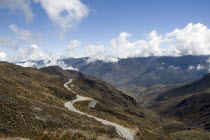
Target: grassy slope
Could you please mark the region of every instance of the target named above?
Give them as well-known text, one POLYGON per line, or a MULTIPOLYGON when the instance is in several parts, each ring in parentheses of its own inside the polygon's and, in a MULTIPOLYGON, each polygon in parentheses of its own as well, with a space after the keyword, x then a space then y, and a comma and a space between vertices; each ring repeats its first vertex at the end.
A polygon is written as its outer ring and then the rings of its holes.
POLYGON ((145 140, 152 139, 150 140, 157 139, 177 139, 181 135, 185 135, 185 137, 191 137, 190 135, 194 134, 194 132, 199 132, 199 135, 196 134, 197 139, 204 138, 210 138, 210 134, 208 132, 201 130, 191 128, 179 122, 167 121, 163 120, 154 113, 148 110, 143 108, 131 100, 122 100, 127 98, 120 97, 117 101, 118 98, 122 93, 114 89, 108 84, 101 84, 102 81, 97 80, 97 81, 91 80, 92 82, 88 81, 88 85, 85 80, 78 79, 73 82, 73 89, 78 93, 82 95, 92 97, 98 101, 99 101, 95 108, 88 108, 88 103, 82 103, 76 104, 76 107, 83 111, 93 115, 107 120, 116 122, 130 128, 137 130, 137 139, 147 139, 145 140), (115 101, 112 101, 113 98, 115 101), (115 96, 114 98, 111 97, 115 96))
POLYGON ((0 129, 0 136, 19 136, 32 138, 37 139, 41 139, 41 137, 53 137, 53 139, 58 136, 63 135, 63 136, 68 135, 68 138, 79 135, 79 137, 97 137, 97 135, 108 137, 106 136, 113 137, 117 136, 117 135, 113 127, 105 126, 92 119, 90 119, 84 116, 68 111, 63 105, 64 102, 74 99, 75 95, 66 90, 62 85, 67 81, 63 78, 58 76, 49 75, 40 71, 36 69, 28 68, 24 68, 8 63, 0 62, 0 129), (81 136, 77 133, 82 133, 83 136, 81 136))
POLYGON ((191 125, 195 127, 202 127, 208 130, 210 130, 210 100, 210 74, 207 74, 202 78, 198 80, 179 87, 164 93, 157 97, 154 103, 150 105, 150 108, 162 114, 162 116, 167 117, 172 117, 176 119, 180 120, 185 123, 191 125))
MULTIPOLYGON (((74 77, 73 86, 73 90, 77 93, 83 96, 91 97, 97 100, 98 102, 95 108, 87 108, 88 102, 82 102, 75 105, 78 109, 98 117, 111 121, 115 122, 135 130, 136 132, 136 139, 154 140, 157 139, 179 139, 181 136, 189 138, 196 132, 194 138, 198 139, 203 138, 210 138, 209 133, 202 130, 193 129, 179 122, 173 121, 167 121, 163 120, 158 116, 154 113, 138 105, 133 98, 130 97, 117 90, 109 84, 94 77, 85 75, 78 73, 78 77, 74 77)), ((45 72, 49 72, 50 74, 65 75, 65 78, 72 78, 71 73, 74 71, 61 71, 54 67, 55 71, 52 71, 52 66, 50 69, 46 68, 44 70, 45 72)))

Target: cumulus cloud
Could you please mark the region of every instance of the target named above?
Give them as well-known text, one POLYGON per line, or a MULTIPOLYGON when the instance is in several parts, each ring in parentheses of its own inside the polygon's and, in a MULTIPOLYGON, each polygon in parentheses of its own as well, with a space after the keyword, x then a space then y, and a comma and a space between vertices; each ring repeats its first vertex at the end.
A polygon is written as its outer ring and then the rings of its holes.
POLYGON ((13 35, 14 36, 8 37, 9 36, 0 35, 0 47, 15 48, 16 48, 21 45, 23 44, 30 43, 35 43, 40 41, 41 39, 41 35, 33 34, 31 31, 19 28, 17 27, 19 26, 13 25, 9 25, 9 29, 12 31, 13 35))
POLYGON ((171 69, 175 70, 179 70, 182 69, 178 66, 174 66, 172 65, 168 67, 171 69))
POLYGON ((205 69, 205 66, 204 66, 200 64, 197 64, 199 65, 195 68, 200 71, 201 70, 205 69))
POLYGON ((96 46, 89 44, 91 45, 86 46, 85 51, 86 49, 86 56, 89 57, 90 57, 88 61, 91 62, 97 60, 104 60, 105 54, 104 53, 105 51, 103 46, 96 46))
POLYGON ((33 44, 27 48, 23 48, 19 49, 19 52, 16 60, 22 61, 35 60, 46 60, 51 59, 50 54, 49 54, 44 51, 38 46, 35 44, 33 44))
POLYGON ((197 71, 203 70, 207 68, 208 67, 200 64, 196 65, 198 66, 193 66, 191 64, 188 68, 188 70, 199 70, 197 71))
POLYGON ((88 15, 89 11, 88 7, 85 5, 79 0, 33 0, 37 3, 40 3, 43 8, 46 12, 49 17, 54 23, 56 25, 62 28, 65 33, 68 28, 74 28, 82 19, 88 15))
MULTIPOLYGON (((160 34, 155 30, 148 34, 147 34, 145 39, 141 39, 133 42, 128 39, 132 35, 125 32, 120 33, 118 37, 115 38, 110 41, 110 47, 106 47, 102 45, 96 46, 92 44, 87 45, 84 50, 84 57, 89 57, 88 62, 92 62, 96 60, 101 60, 107 62, 116 62, 120 59, 135 57, 161 56, 171 56, 194 55, 210 55, 210 30, 204 25, 199 23, 195 24, 190 23, 182 29, 175 29, 174 31, 164 34, 165 35, 160 34)), ((37 59, 50 60, 45 64, 52 63, 57 63, 58 57, 52 59, 51 55, 45 52, 38 47, 33 45, 27 49, 20 50, 20 59, 27 60, 39 60, 37 59)), ((73 51, 79 46, 81 45, 81 41, 75 40, 68 45, 65 51, 65 57, 74 57, 73 51)), ((196 66, 189 66, 189 70, 192 69, 201 70, 205 68, 201 65, 196 66)), ((10 27, 12 31, 16 34, 17 30, 20 30, 16 26, 12 25, 10 27)), ((30 36, 30 33, 24 32, 24 36, 30 36)), ((20 40, 29 40, 25 37, 20 40)), ((173 69, 179 69, 178 67, 173 69)))
POLYGON ((17 62, 14 64, 24 67, 31 67, 40 69, 41 68, 51 66, 58 66, 64 69, 65 70, 74 70, 78 71, 78 69, 76 68, 71 67, 73 66, 69 66, 62 61, 57 59, 45 59, 47 60, 42 60, 44 61, 40 64, 39 64, 35 61, 29 61, 17 62))
POLYGON ((0 0, 0 9, 5 9, 5 8, 10 10, 13 14, 17 14, 15 13, 19 12, 23 13, 25 17, 27 22, 28 22, 32 21, 34 16, 32 12, 30 4, 30 0, 0 0))
POLYGON ((75 48, 81 45, 81 42, 77 40, 72 40, 74 41, 71 41, 65 50, 65 57, 72 57, 73 56, 73 52, 75 48))
POLYGON ((208 72, 210 72, 210 56, 206 61, 208 65, 208 72))
POLYGON ((109 55, 105 55, 107 54, 105 50, 104 46, 96 46, 89 44, 89 45, 85 47, 85 56, 90 58, 86 61, 89 63, 97 60, 101 60, 107 62, 116 62, 119 60, 109 55))
POLYGON ((52 66, 58 66, 65 70, 71 70, 80 71, 76 68, 71 67, 73 66, 69 66, 66 64, 61 60, 50 58, 52 59, 49 59, 43 60, 41 64, 39 64, 35 61, 29 61, 17 62, 14 64, 24 67, 31 67, 40 69, 40 68, 52 66))
POLYGON ((66 62, 64 62, 58 58, 53 57, 49 59, 46 59, 44 60, 42 65, 38 65, 37 69, 38 68, 39 68, 51 66, 58 66, 64 69, 65 70, 74 70, 78 71, 78 69, 71 67, 73 66, 68 66, 68 65, 64 63, 66 62))
POLYGON ((182 29, 175 29, 174 31, 167 33, 164 35, 160 34, 155 30, 150 33, 146 35, 146 39, 139 40, 132 42, 131 43, 128 39, 131 35, 131 34, 124 32, 120 33, 120 35, 116 38, 112 39, 110 43, 112 48, 108 50, 104 50, 104 47, 102 47, 88 46, 89 50, 88 52, 92 52, 92 55, 87 55, 91 57, 92 57, 92 61, 97 59, 106 61, 110 61, 114 60, 116 63, 116 60, 125 58, 136 57, 160 56, 172 56, 195 55, 210 55, 210 29, 209 29, 204 25, 199 23, 197 24, 193 24, 191 23, 182 29))
POLYGON ((31 5, 32 2, 39 3, 40 3, 42 7, 46 12, 50 20, 51 19, 52 20, 54 24, 60 27, 63 31, 64 34, 67 30, 71 28, 75 28, 80 21, 89 14, 89 8, 79 0, 0 0, 0 9, 8 9, 14 14, 19 13, 23 13, 25 17, 27 22, 29 22, 33 20, 34 16, 31 5))
POLYGON ((209 55, 210 53, 210 31, 205 25, 198 23, 199 24, 194 24, 190 23, 183 29, 177 29, 172 32, 167 34, 166 37, 167 37, 171 40, 172 48, 174 48, 178 53, 178 55, 209 55))
POLYGON ((61 66, 61 68, 63 68, 65 70, 70 70, 79 71, 79 69, 75 68, 74 68, 71 66, 67 66, 66 68, 61 66))
POLYGON ((188 67, 188 70, 192 70, 196 68, 195 67, 191 65, 188 67))
POLYGON ((15 57, 17 58, 14 58, 13 62, 15 62, 15 64, 25 67, 30 67, 39 68, 51 66, 58 66, 64 69, 73 70, 77 70, 77 71, 79 70, 67 65, 61 60, 59 59, 62 57, 52 55, 52 54, 45 52, 42 48, 35 44, 33 44, 27 48, 23 48, 19 49, 18 56, 15 57), (37 61, 41 61, 39 63, 38 65, 37 61))
POLYGON ((208 63, 210 63, 210 57, 205 61, 208 63))
POLYGON ((166 42, 168 42, 168 40, 161 37, 163 36, 159 35, 158 35, 157 31, 153 31, 147 35, 147 39, 145 40, 141 40, 133 42, 130 42, 127 38, 131 36, 131 34, 124 32, 120 33, 119 37, 112 39, 110 43, 111 45, 111 49, 107 50, 105 50, 103 46, 96 46, 90 45, 86 47, 86 55, 91 58, 88 60, 94 61, 98 59, 99 60, 115 62, 117 62, 119 58, 120 59, 128 58, 133 57, 140 57, 157 56, 161 56, 165 53, 163 48, 160 48, 160 44, 166 42))
POLYGON ((166 40, 161 37, 163 36, 159 35, 158 35, 157 31, 152 31, 152 32, 148 34, 146 40, 140 40, 133 42, 128 41, 127 38, 132 35, 125 32, 122 32, 119 36, 119 37, 112 40, 111 41, 111 55, 116 58, 120 58, 136 57, 140 56, 143 57, 152 56, 154 55, 159 56, 163 55, 163 52, 161 48, 159 47, 161 42, 166 42, 166 40))
POLYGON ((31 67, 36 68, 34 67, 39 67, 37 63, 35 62, 29 61, 25 61, 27 62, 17 62, 14 64, 24 67, 31 67))
POLYGON ((6 57, 7 57, 6 53, 2 52, 0 52, 0 61, 6 61, 6 57))
POLYGON ((71 67, 73 66, 69 66, 66 64, 61 60, 56 60, 56 62, 50 63, 46 65, 45 64, 45 68, 47 66, 58 66, 65 70, 71 70, 80 71, 76 68, 71 67))

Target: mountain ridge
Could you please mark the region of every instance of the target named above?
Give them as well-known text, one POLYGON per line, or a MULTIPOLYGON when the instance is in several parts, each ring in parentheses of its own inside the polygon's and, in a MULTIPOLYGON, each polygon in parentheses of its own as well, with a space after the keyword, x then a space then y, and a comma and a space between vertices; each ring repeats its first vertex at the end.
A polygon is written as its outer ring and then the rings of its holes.
POLYGON ((210 130, 210 88, 210 74, 206 74, 201 78, 200 79, 180 86, 168 91, 163 93, 156 97, 156 98, 153 103, 147 105, 153 110, 154 110, 160 114, 165 117, 174 117, 183 122, 189 125, 198 127, 202 127, 208 130, 210 130))
POLYGON ((209 138, 210 134, 202 129, 193 128, 176 121, 168 121, 163 119, 151 111, 141 106, 131 97, 124 94, 115 88, 110 84, 93 76, 89 76, 75 71, 66 71, 56 67, 47 68, 40 70, 32 68, 25 68, 12 64, 0 62, 0 115, 0 119, 4 121, 0 121, 0 137, 20 137, 32 139, 56 139, 61 137, 64 139, 116 139, 120 139, 113 127, 109 126, 105 126, 94 120, 67 110, 64 106, 65 103, 75 99, 75 94, 64 88, 63 84, 66 83, 68 78, 71 77, 75 78, 71 86, 74 92, 87 97, 91 97, 97 100, 98 102, 94 108, 89 108, 87 102, 76 103, 74 106, 79 110, 91 115, 131 128, 135 129, 136 132, 135 139, 139 139, 156 140, 161 139, 165 140, 172 139, 177 139, 184 136, 192 139, 192 133, 194 138, 209 138))

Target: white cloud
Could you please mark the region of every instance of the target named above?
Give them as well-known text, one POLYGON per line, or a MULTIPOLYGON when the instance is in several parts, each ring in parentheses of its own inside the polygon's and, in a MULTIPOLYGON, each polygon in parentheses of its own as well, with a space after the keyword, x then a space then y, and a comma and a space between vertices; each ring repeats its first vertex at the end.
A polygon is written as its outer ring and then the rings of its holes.
POLYGON ((37 67, 37 63, 35 62, 29 61, 25 61, 27 62, 18 62, 14 64, 24 67, 37 67))
POLYGON ((16 14, 18 12, 23 13, 25 17, 27 22, 29 22, 33 20, 34 16, 31 5, 32 2, 39 3, 40 3, 42 7, 46 12, 48 16, 53 22, 56 25, 60 27, 63 31, 64 34, 68 29, 73 28, 75 28, 80 21, 89 14, 89 8, 79 0, 0 0, 0 9, 8 9, 14 14, 16 14))
POLYGON ((6 57, 7 57, 6 53, 2 52, 0 52, 0 61, 6 61, 6 57))
POLYGON ((195 68, 200 71, 201 70, 205 69, 205 67, 203 65, 199 64, 197 64, 199 65, 195 68))
POLYGON ((9 36, 0 35, 0 47, 15 48, 16 48, 21 45, 23 44, 30 43, 30 44, 33 43, 39 42, 41 40, 41 36, 36 34, 31 33, 29 30, 22 29, 15 25, 9 25, 9 29, 12 31, 13 35, 14 36, 8 37, 9 36))
MULTIPOLYGON (((110 41, 111 47, 106 47, 102 45, 95 46, 91 44, 85 47, 85 52, 83 56, 86 57, 90 57, 87 62, 92 62, 96 60, 101 60, 107 62, 116 62, 120 59, 134 57, 162 56, 171 56, 194 55, 210 55, 210 30, 204 25, 199 23, 197 24, 191 24, 191 23, 182 29, 176 29, 173 31, 164 35, 158 34, 159 33, 155 30, 148 34, 145 39, 138 40, 132 42, 127 39, 132 35, 123 31, 119 36, 115 38, 110 41)), ((23 49, 23 54, 20 53, 22 58, 33 59, 31 60, 38 59, 51 60, 51 62, 57 63, 58 58, 62 58, 59 56, 52 59, 52 56, 39 48, 33 48, 33 47, 28 50, 23 49), (36 51, 36 53, 28 53, 32 51, 32 52, 36 51)), ((81 45, 81 41, 73 40, 68 46, 65 51, 64 57, 73 57, 73 52, 75 48, 81 45)), ((194 67, 189 65, 189 69, 196 69, 198 70, 205 69, 200 65, 194 67)), ((20 29, 13 25, 9 27, 15 32, 20 29)), ((25 36, 30 36, 30 33, 24 32, 25 36)), ((25 37, 20 40, 29 40, 25 37)), ((0 39, 1 41, 1 36, 0 39)), ((177 69, 179 68, 174 68, 177 69)))
POLYGON ((25 49, 26 48, 23 48, 19 49, 19 52, 16 60, 22 61, 35 60, 50 60, 51 58, 50 54, 47 53, 43 51, 40 47, 35 44, 32 44, 31 46, 25 49))
POLYGON ((45 64, 45 68, 47 66, 58 66, 65 70, 71 70, 80 71, 76 68, 71 67, 73 66, 69 66, 62 61, 60 60, 58 60, 54 63, 50 63, 46 65, 45 64))
POLYGON ((133 42, 128 41, 127 38, 127 37, 131 36, 131 35, 125 32, 122 32, 119 36, 119 37, 112 40, 111 43, 112 48, 111 49, 111 55, 117 59, 118 58, 122 59, 121 58, 135 57, 142 56, 140 57, 155 56, 153 55, 159 56, 163 55, 163 51, 159 48, 161 42, 166 42, 166 40, 161 38, 163 37, 162 36, 157 34, 157 31, 153 31, 147 35, 147 39, 145 40, 140 40, 133 42))
POLYGON ((11 30, 15 35, 18 40, 26 42, 39 42, 37 41, 41 40, 41 35, 36 35, 32 33, 28 30, 18 28, 18 26, 11 24, 13 25, 9 25, 9 27, 11 30))
POLYGON ((210 56, 206 61, 208 64, 208 72, 210 72, 210 56))
POLYGON ((88 7, 85 5, 79 0, 33 0, 37 3, 40 3, 46 12, 49 17, 54 23, 56 25, 57 25, 62 28, 65 33, 68 28, 74 28, 82 19, 88 15, 89 11, 88 7))
POLYGON ((74 68, 71 66, 66 65, 63 61, 56 59, 45 59, 47 60, 43 60, 43 64, 37 64, 37 62, 31 61, 16 62, 15 64, 23 67, 31 67, 40 69, 40 68, 52 66, 58 66, 65 70, 71 70, 80 71, 76 68, 74 68))
POLYGON ((70 70, 79 71, 79 69, 75 68, 71 67, 73 66, 67 66, 69 67, 64 68, 66 67, 60 67, 63 68, 65 70, 70 70))
POLYGON ((210 57, 205 61, 208 63, 210 63, 210 57))
POLYGON ((187 68, 190 70, 196 69, 195 68, 195 67, 191 65, 187 68))
POLYGON ((147 35, 147 40, 141 40, 133 42, 128 41, 127 38, 131 36, 132 35, 125 32, 123 32, 121 33, 118 38, 115 38, 111 40, 111 49, 107 50, 105 50, 103 46, 97 46, 90 45, 86 47, 86 56, 90 57, 89 62, 91 62, 97 60, 101 60, 109 62, 117 62, 119 58, 120 59, 132 57, 137 57, 142 56, 140 57, 157 56, 162 56, 164 53, 164 51, 159 47, 160 43, 167 42, 167 40, 162 38, 162 36, 157 34, 157 32, 156 31, 152 31, 151 33, 147 35))
MULTIPOLYGON (((99 53, 93 53, 92 55, 88 55, 94 59, 92 60, 100 59, 98 60, 110 61, 114 60, 116 62, 117 59, 120 59, 132 57, 137 57, 160 56, 171 56, 194 55, 210 55, 210 29, 208 29, 205 25, 198 23, 199 24, 195 24, 189 23, 185 28, 181 29, 176 29, 173 31, 164 35, 158 34, 156 30, 153 31, 146 36, 146 39, 132 42, 130 42, 127 38, 131 36, 131 34, 124 32, 122 32, 119 36, 119 37, 112 39, 110 43, 111 44, 111 48, 110 50, 100 49, 99 53), (106 59, 109 58, 109 60, 106 59)), ((90 47, 89 45, 90 50, 94 50, 97 51, 99 47, 90 47)))
POLYGON ((171 69, 175 70, 179 70, 182 69, 178 66, 174 66, 172 65, 168 67, 171 69))
POLYGON ((73 40, 75 41, 71 41, 65 50, 65 57, 74 57, 72 55, 75 48, 81 45, 81 42, 77 40, 73 40))
POLYGON ((40 47, 35 44, 33 44, 27 48, 23 49, 24 48, 19 49, 18 57, 17 55, 16 58, 14 58, 13 62, 15 62, 15 64, 25 67, 34 67, 39 68, 51 66, 58 66, 66 70, 77 70, 77 71, 79 70, 67 65, 62 61, 59 59, 62 57, 52 55, 52 54, 46 52, 40 47), (36 62, 39 61, 39 60, 43 62, 39 64, 36 62))
POLYGON ((17 14, 15 13, 19 12, 23 13, 25 17, 27 22, 28 22, 32 21, 34 16, 31 9, 30 4, 30 0, 0 0, 0 9, 4 9, 6 8, 10 10, 13 14, 17 14))
POLYGON ((91 45, 86 46, 85 51, 85 57, 89 57, 90 58, 86 61, 89 63, 92 62, 96 60, 101 60, 107 62, 116 62, 119 60, 111 56, 107 55, 106 54, 104 47, 105 46, 96 46, 89 44, 91 45))
POLYGON ((199 24, 194 24, 190 23, 183 29, 177 29, 172 32, 167 34, 166 37, 169 37, 167 38, 171 39, 172 49, 174 48, 179 54, 177 55, 206 55, 210 54, 210 31, 205 25, 198 23, 199 24))

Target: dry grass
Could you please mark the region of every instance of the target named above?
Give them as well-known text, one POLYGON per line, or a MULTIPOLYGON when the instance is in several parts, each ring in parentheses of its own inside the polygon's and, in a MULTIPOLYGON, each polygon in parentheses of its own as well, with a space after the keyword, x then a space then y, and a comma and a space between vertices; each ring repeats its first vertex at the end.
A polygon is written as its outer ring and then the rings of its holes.
POLYGON ((17 136, 29 138, 33 138, 40 135, 35 135, 35 132, 41 135, 43 131, 55 132, 59 130, 66 130, 71 129, 85 131, 84 136, 88 137, 92 135, 96 137, 99 135, 105 135, 105 137, 111 137, 118 136, 112 127, 102 125, 98 122, 85 116, 79 115, 66 109, 63 105, 64 102, 75 99, 75 95, 70 92, 63 87, 63 85, 66 81, 62 77, 49 75, 38 70, 30 68, 24 68, 10 64, 6 63, 0 63, 0 121, 0 136, 17 136), (109 134, 111 130, 112 134, 109 134))

